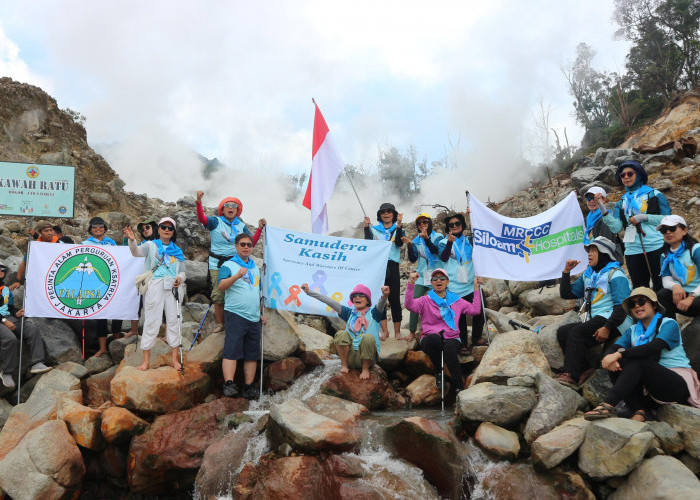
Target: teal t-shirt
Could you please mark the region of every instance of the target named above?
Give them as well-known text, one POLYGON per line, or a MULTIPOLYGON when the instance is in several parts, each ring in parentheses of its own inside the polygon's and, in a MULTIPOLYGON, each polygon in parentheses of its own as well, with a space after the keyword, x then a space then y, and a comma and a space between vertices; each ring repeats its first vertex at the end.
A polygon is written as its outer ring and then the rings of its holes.
MULTIPOLYGON (((228 311, 236 314, 250 321, 255 322, 260 321, 260 271, 255 265, 247 274, 235 281, 233 285, 225 291, 225 296, 224 309, 228 311)), ((218 281, 228 278, 238 273, 242 266, 231 260, 225 262, 219 270, 218 281)))

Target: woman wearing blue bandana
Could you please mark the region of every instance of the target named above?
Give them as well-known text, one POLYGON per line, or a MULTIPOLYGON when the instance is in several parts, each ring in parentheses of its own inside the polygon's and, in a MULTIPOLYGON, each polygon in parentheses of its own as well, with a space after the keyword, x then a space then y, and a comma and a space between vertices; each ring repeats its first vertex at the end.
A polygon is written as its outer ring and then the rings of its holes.
POLYGON ((677 313, 693 317, 700 316, 700 265, 700 244, 688 234, 688 227, 684 218, 677 215, 672 215, 664 218, 657 228, 664 238, 665 243, 662 249, 661 273, 663 288, 658 291, 659 302, 666 308, 666 316, 674 319, 677 313))
MULTIPOLYGON (((364 239, 390 241, 392 244, 387 263, 384 286, 388 286, 390 290, 389 301, 394 329, 394 335, 397 340, 405 340, 400 331, 402 318, 402 309, 400 299, 400 274, 399 270, 400 254, 400 248, 403 244, 402 214, 397 213, 394 205, 390 203, 383 203, 377 212, 377 225, 372 226, 369 217, 364 217, 364 239)), ((381 324, 380 340, 386 340, 389 335, 387 323, 386 309, 384 309, 381 324)))
POLYGON ((181 343, 178 326, 178 306, 172 290, 177 287, 186 280, 185 269, 185 258, 181 249, 175 244, 176 238, 176 223, 172 218, 166 217, 160 220, 158 224, 159 239, 143 242, 140 246, 136 242, 133 231, 130 227, 124 228, 124 235, 128 238, 130 251, 134 257, 145 257, 145 271, 154 270, 153 277, 144 296, 144 308, 145 312, 141 348, 143 352, 143 363, 136 368, 140 370, 148 370, 150 361, 150 351, 154 344, 160 328, 163 312, 166 319, 166 333, 165 340, 171 348, 171 362, 174 370, 180 370, 181 366, 178 360, 178 349, 181 343))
POLYGON ((641 287, 633 290, 623 305, 636 321, 610 348, 602 360, 602 367, 608 370, 613 386, 599 406, 584 415, 587 420, 596 420, 615 416, 615 406, 623 400, 634 413, 633 419, 644 422, 646 418, 646 410, 653 408, 658 403, 679 403, 700 407, 700 385, 696 373, 691 367, 683 346, 679 325, 675 320, 663 317, 663 307, 658 302, 656 294, 649 288, 641 287))
POLYGON ((565 299, 584 298, 586 310, 586 320, 582 323, 571 323, 560 327, 557 331, 557 340, 564 354, 564 363, 562 372, 555 380, 574 389, 580 387, 592 374, 595 369, 588 367, 586 358, 589 348, 607 341, 610 336, 615 337, 626 329, 631 322, 622 306, 623 300, 629 296, 630 284, 617 259, 614 245, 608 238, 598 236, 586 246, 589 265, 581 276, 572 285, 570 281, 570 271, 580 263, 576 260, 567 260, 560 283, 560 296, 565 299))
MULTIPOLYGON (((414 291, 414 298, 422 297, 432 289, 431 282, 431 274, 441 263, 439 256, 439 250, 438 246, 443 238, 442 234, 438 233, 433 230, 433 222, 431 216, 426 213, 422 213, 417 216, 415 221, 418 234, 412 241, 405 237, 401 238, 407 246, 408 259, 412 263, 417 263, 416 270, 423 278, 415 284, 414 291)), ((409 331, 408 341, 412 341, 416 334, 418 322, 418 314, 410 312, 409 331)))
POLYGON ((633 287, 648 286, 651 279, 654 289, 660 289, 662 285, 660 275, 660 257, 662 252, 663 236, 655 229, 665 215, 671 215, 671 209, 665 196, 660 192, 646 185, 647 175, 639 161, 629 160, 619 165, 615 178, 625 187, 625 192, 610 213, 604 205, 600 194, 596 194, 595 198, 600 208, 605 223, 615 234, 624 229, 625 260, 633 287), (647 265, 647 259, 651 270, 651 277, 647 265))

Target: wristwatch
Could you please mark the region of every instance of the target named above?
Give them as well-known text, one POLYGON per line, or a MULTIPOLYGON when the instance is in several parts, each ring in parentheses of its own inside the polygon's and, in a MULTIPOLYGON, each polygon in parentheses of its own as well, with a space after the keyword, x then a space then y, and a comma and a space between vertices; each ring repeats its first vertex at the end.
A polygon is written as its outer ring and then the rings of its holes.
POLYGON ((6 318, 3 317, 1 321, 2 323, 6 323, 7 319, 6 321, 6 318))
POLYGON ((622 347, 618 349, 617 352, 621 354, 625 352, 626 349, 622 347))

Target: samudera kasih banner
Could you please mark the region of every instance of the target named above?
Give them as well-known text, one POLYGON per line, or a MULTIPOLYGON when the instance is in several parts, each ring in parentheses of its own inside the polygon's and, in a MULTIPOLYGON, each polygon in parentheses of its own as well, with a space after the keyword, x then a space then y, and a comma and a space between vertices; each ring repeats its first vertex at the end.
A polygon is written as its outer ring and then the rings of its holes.
POLYGON ((572 191, 564 200, 542 213, 531 217, 521 218, 512 218, 503 216, 489 209, 470 193, 470 215, 474 237, 473 259, 475 271, 478 276, 508 280, 527 281, 538 281, 559 278, 567 259, 575 259, 581 262, 571 273, 576 274, 581 272, 588 266, 587 254, 583 245, 585 222, 575 195, 572 191))
POLYGON ((365 284, 371 291, 373 305, 379 299, 384 282, 387 262, 391 243, 386 241, 364 240, 320 235, 267 226, 265 236, 265 263, 266 267, 264 285, 265 306, 272 308, 287 310, 295 312, 330 316, 335 315, 334 311, 324 304, 306 295, 299 286, 307 282, 310 289, 330 297, 343 305, 348 305, 349 296, 353 288, 358 284, 365 284))
POLYGON ((30 245, 26 278, 26 290, 25 313, 27 317, 45 317, 71 319, 138 319, 139 297, 134 283, 136 278, 144 269, 144 259, 133 257, 126 246, 109 246, 69 245, 57 243, 34 242, 30 245))

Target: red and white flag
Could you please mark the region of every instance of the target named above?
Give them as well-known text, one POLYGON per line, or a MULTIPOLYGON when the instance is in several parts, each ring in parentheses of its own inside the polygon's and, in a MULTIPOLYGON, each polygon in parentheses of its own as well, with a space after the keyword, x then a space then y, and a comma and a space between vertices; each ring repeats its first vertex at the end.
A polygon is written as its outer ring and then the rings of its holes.
POLYGON ((303 202, 303 206, 311 210, 312 232, 316 234, 328 234, 328 220, 326 204, 334 189, 338 177, 343 169, 344 165, 325 120, 318 107, 314 101, 315 111, 312 151, 312 168, 303 202))

